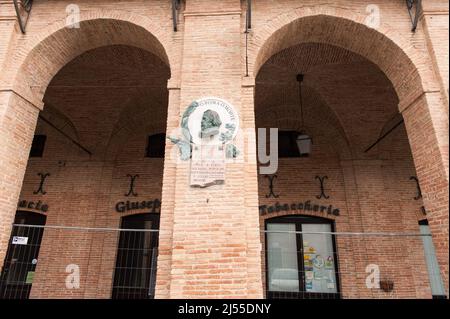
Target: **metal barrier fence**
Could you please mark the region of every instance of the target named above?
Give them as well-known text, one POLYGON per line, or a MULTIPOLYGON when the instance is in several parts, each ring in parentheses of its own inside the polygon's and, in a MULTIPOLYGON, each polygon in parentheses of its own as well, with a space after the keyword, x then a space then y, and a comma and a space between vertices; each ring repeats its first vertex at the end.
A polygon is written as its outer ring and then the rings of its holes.
MULTIPOLYGON (((262 233, 263 249, 261 253, 264 293, 266 298, 325 299, 354 298, 419 298, 442 297, 445 293, 430 235, 426 228, 420 233, 365 233, 333 232, 329 224, 303 224, 299 227, 291 223, 270 223, 262 233)), ((123 229, 74 227, 14 224, 8 249, 0 277, 0 299, 53 298, 90 298, 139 299, 154 298, 155 292, 159 226, 156 220, 131 220, 122 224, 123 229)))
POLYGON ((125 299, 147 299, 154 298, 156 278, 156 264, 158 253, 158 229, 140 229, 126 228, 122 229, 50 226, 14 224, 10 241, 0 277, 0 299, 55 298, 102 298, 125 299))
POLYGON ((271 299, 336 299, 349 298, 353 299, 390 298, 445 298, 445 291, 438 265, 430 233, 425 231, 421 233, 366 233, 334 232, 329 230, 328 225, 308 224, 302 225, 303 230, 297 231, 294 224, 274 223, 268 225, 263 234, 264 253, 262 253, 265 297, 271 299))

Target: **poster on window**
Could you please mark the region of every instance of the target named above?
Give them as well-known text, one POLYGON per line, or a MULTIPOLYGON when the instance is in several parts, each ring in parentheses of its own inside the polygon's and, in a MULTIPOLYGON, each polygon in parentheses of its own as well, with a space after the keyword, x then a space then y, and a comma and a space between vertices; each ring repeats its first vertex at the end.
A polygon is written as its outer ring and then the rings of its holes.
POLYGON ((307 292, 324 293, 337 293, 336 281, 335 264, 333 250, 333 246, 331 234, 308 234, 308 232, 331 232, 331 225, 327 224, 302 224, 303 237, 303 241, 308 243, 308 247, 304 247, 305 283, 305 289, 307 292))

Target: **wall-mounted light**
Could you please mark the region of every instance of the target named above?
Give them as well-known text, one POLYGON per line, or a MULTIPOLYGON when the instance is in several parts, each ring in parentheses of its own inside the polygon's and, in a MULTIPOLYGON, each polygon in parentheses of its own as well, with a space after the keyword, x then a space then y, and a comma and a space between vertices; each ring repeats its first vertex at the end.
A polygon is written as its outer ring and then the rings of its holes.
POLYGON ((307 156, 311 153, 312 145, 312 140, 310 136, 302 132, 301 131, 297 137, 297 140, 296 140, 299 152, 301 156, 307 156))
POLYGON ((394 282, 391 280, 380 280, 379 285, 380 283, 380 289, 384 291, 385 292, 392 292, 394 288, 394 282))
POLYGON ((297 76, 297 80, 299 84, 299 106, 301 114, 301 127, 298 135, 296 141, 300 156, 307 156, 311 153, 312 147, 312 139, 310 135, 309 135, 305 132, 304 123, 303 105, 302 90, 302 83, 304 78, 304 74, 298 74, 297 76))

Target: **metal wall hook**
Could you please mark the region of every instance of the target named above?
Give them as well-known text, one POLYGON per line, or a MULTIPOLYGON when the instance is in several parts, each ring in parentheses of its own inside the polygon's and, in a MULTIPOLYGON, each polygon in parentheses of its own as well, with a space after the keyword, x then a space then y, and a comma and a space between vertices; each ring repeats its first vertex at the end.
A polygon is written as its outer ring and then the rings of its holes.
POLYGON ((422 198, 422 194, 419 182, 417 177, 416 176, 412 176, 411 175, 410 180, 414 180, 416 182, 417 192, 417 196, 414 197, 414 200, 418 200, 422 198))

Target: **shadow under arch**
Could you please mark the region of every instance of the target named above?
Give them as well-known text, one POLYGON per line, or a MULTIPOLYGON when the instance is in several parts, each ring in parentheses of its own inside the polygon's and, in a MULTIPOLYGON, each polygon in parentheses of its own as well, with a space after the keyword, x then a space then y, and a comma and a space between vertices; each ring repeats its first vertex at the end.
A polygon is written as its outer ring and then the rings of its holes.
POLYGON ((112 162, 116 161, 122 149, 127 145, 127 141, 132 138, 138 136, 146 137, 150 134, 165 133, 166 129, 167 107, 153 100, 152 104, 148 106, 137 104, 133 101, 126 106, 125 106, 120 115, 119 120, 115 125, 105 150, 104 158, 109 158, 112 162), (165 120, 163 121, 155 121, 155 116, 159 116, 165 120))
MULTIPOLYGON (((79 133, 76 127, 67 115, 63 114, 65 113, 53 106, 45 103, 45 109, 42 113, 42 116, 53 124, 59 129, 70 137, 74 140, 79 142, 80 136, 79 138, 79 133)), ((36 132, 37 132, 41 124, 43 127, 44 122, 40 119, 38 121, 36 132)))
MULTIPOLYGON (((351 158, 352 152, 350 144, 347 135, 334 111, 325 103, 321 102, 320 107, 324 110, 328 110, 328 116, 323 119, 322 124, 327 130, 319 128, 314 125, 305 125, 306 130, 309 132, 313 132, 320 133, 325 136, 333 137, 335 143, 330 145, 336 155, 341 159, 351 158), (334 131, 337 135, 329 135, 334 131)), ((284 105, 282 106, 274 105, 261 112, 257 112, 256 121, 264 127, 274 126, 275 127, 281 127, 284 129, 297 130, 301 125, 300 119, 298 115, 297 105, 284 105), (273 122, 275 118, 277 122, 273 122)), ((314 99, 321 101, 320 97, 315 94, 314 99)))

